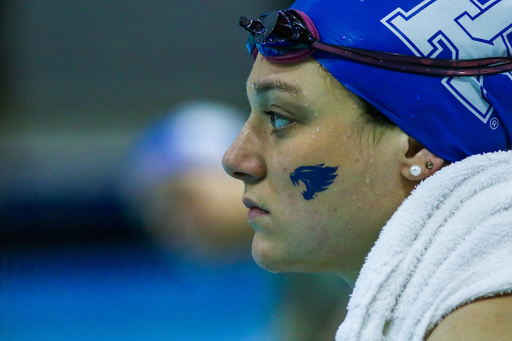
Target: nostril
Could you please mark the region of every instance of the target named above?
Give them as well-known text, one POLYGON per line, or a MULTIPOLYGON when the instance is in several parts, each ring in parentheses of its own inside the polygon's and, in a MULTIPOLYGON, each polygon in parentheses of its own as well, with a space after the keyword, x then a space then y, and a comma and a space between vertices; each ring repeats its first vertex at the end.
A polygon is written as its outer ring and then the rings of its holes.
POLYGON ((226 152, 223 158, 223 166, 226 172, 232 177, 245 182, 253 182, 265 177, 266 173, 266 168, 265 161, 261 153, 259 140, 252 130, 244 128, 236 140, 226 152))
POLYGON ((243 172, 234 172, 233 171, 232 176, 237 179, 244 180, 247 176, 247 174, 243 172))

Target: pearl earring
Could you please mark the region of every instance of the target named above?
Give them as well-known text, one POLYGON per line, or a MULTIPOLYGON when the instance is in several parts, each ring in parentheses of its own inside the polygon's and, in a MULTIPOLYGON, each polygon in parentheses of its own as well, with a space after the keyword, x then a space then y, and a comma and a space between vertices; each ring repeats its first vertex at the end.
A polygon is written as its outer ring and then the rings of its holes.
POLYGON ((414 176, 419 176, 421 174, 422 170, 420 166, 416 164, 410 167, 410 174, 414 176))

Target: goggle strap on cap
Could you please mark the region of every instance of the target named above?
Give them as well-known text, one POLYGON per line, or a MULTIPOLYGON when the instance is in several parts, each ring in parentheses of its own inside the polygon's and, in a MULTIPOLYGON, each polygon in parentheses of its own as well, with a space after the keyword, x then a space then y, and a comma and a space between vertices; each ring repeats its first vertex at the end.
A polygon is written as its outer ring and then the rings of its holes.
POLYGON ((512 71, 512 58, 502 57, 494 57, 466 60, 446 60, 375 51, 351 47, 328 44, 321 42, 317 29, 309 17, 303 12, 292 9, 286 9, 263 14, 256 20, 249 20, 243 15, 240 19, 240 25, 251 33, 247 45, 250 54, 256 59, 258 52, 270 61, 282 63, 296 62, 311 56, 315 50, 320 50, 354 61, 391 70, 421 74, 444 76, 472 76, 493 74, 512 71), (271 27, 265 27, 263 22, 269 15, 271 27), (273 37, 274 30, 279 31, 279 38, 273 37), (286 29, 280 29, 282 25, 287 25, 286 29))

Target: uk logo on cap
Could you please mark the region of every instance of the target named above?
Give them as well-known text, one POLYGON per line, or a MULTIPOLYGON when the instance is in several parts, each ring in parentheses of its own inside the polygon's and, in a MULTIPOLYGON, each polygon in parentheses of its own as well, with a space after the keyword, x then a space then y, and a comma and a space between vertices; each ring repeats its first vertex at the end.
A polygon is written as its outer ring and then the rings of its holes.
MULTIPOLYGON (((450 59, 470 59, 483 58, 491 56, 501 56, 510 57, 512 53, 512 20, 510 16, 512 1, 492 0, 426 0, 407 12, 399 7, 380 21, 403 41, 415 55, 424 57, 450 59)), ((492 115, 494 109, 487 99, 485 89, 485 76, 476 77, 446 77, 441 81, 445 88, 449 91, 471 112, 486 124, 492 115)), ((500 75, 512 83, 512 73, 508 72, 500 75)))

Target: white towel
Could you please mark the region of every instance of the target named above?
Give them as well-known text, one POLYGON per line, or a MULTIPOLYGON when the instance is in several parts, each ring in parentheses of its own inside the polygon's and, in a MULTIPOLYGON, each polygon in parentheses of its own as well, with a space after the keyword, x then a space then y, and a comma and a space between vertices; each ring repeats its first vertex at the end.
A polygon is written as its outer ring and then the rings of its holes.
POLYGON ((361 271, 348 306, 348 315, 336 334, 336 341, 398 340, 421 340, 450 312, 479 298, 512 292, 512 152, 498 152, 482 155, 477 155, 447 166, 421 183, 398 209, 383 229, 376 243, 369 254, 361 271))

